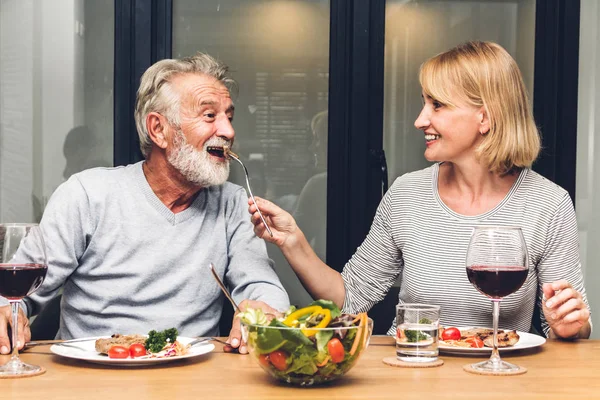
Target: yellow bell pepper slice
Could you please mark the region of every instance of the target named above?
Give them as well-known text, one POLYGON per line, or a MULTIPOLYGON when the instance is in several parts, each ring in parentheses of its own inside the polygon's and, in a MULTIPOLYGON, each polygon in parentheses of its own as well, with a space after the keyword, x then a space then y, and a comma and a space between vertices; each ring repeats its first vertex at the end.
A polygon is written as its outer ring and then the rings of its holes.
POLYGON ((328 309, 321 308, 321 310, 315 312, 310 316, 319 314, 323 315, 323 319, 316 326, 305 329, 302 329, 302 332, 307 336, 314 336, 318 331, 318 329, 327 327, 329 323, 331 320, 331 311, 328 309))
POLYGON ((298 325, 298 319, 305 315, 309 314, 313 314, 323 309, 319 306, 311 306, 305 307, 297 310, 289 315, 282 323, 290 327, 298 325))

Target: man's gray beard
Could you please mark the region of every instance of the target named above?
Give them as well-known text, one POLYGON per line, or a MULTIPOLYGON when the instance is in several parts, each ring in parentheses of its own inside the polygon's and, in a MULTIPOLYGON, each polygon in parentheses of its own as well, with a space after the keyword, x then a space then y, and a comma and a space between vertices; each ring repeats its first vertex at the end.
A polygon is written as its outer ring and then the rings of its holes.
POLYGON ((229 175, 229 162, 215 162, 206 150, 206 146, 221 146, 231 143, 221 139, 211 139, 205 143, 205 147, 201 152, 188 143, 182 131, 178 130, 174 139, 174 149, 167 158, 169 163, 179 172, 183 175, 186 180, 195 185, 205 187, 220 185, 226 181, 229 175))

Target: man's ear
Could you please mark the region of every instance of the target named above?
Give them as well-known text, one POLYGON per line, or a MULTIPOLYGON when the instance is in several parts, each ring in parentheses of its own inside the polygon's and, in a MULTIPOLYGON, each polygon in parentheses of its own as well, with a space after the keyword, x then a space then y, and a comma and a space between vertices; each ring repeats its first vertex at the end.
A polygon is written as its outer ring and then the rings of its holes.
POLYGON ((490 128, 489 114, 488 113, 485 107, 486 106, 482 106, 478 114, 478 117, 480 122, 480 126, 479 131, 481 135, 485 135, 489 132, 490 128))
POLYGON ((156 112, 149 112, 146 118, 146 126, 150 139, 160 148, 165 149, 168 144, 168 128, 166 118, 162 115, 156 112))

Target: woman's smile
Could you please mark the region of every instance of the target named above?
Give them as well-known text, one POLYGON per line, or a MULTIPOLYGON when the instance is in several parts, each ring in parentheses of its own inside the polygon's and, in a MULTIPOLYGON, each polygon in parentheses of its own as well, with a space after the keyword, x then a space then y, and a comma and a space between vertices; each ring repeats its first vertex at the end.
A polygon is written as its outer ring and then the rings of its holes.
POLYGON ((427 145, 429 145, 433 143, 435 141, 440 138, 440 135, 436 134, 425 134, 425 140, 427 145))

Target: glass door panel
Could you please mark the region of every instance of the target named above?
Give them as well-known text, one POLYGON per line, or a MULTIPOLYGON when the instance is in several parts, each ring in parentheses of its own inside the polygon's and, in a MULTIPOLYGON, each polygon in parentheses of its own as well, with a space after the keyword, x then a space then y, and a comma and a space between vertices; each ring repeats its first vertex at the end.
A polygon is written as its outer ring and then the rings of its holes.
MULTIPOLYGON (((174 0, 173 5, 173 57, 184 57, 202 51, 220 59, 230 66, 233 76, 239 83, 239 94, 235 100, 236 110, 233 124, 236 131, 234 150, 241 156, 249 171, 254 194, 269 199, 295 215, 298 223, 321 258, 325 259, 326 206, 327 124, 329 69, 329 0, 242 0, 216 1, 174 0)), ((276 269, 294 304, 303 305, 311 300, 278 249, 269 245, 269 255, 276 261, 276 269)), ((232 165, 230 181, 245 187, 243 174, 239 166, 232 165)))
MULTIPOLYGON (((595 140, 599 128, 600 104, 600 83, 598 71, 598 64, 600 60, 600 31, 597 24, 600 19, 600 4, 593 0, 582 0, 581 5, 579 80, 576 181, 576 196, 575 203, 579 232, 581 260, 585 279, 588 300, 593 311, 592 320, 596 327, 600 324, 597 310, 600 310, 600 270, 595 266, 600 256, 600 250, 597 245, 600 241, 600 172, 600 141, 595 140)), ((600 331, 596 328, 592 333, 592 338, 596 339, 600 338, 600 331)))
POLYGON ((430 164, 423 157, 425 146, 422 132, 413 126, 422 106, 421 89, 418 80, 419 67, 425 60, 458 44, 471 40, 493 41, 503 46, 516 60, 522 72, 532 101, 533 96, 534 47, 535 39, 535 0, 487 0, 475 1, 387 0, 386 7, 385 78, 384 113, 384 148, 387 158, 390 183, 404 173, 424 168, 430 164))
POLYGON ((47 201, 58 185, 75 173, 87 168, 113 165, 113 87, 114 47, 114 1, 91 1, 56 0, 51 2, 36 0, 2 0, 0 7, 0 222, 39 222, 47 201))

